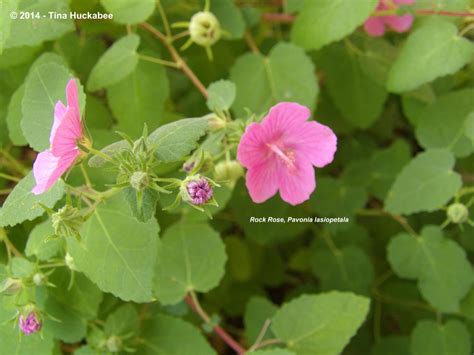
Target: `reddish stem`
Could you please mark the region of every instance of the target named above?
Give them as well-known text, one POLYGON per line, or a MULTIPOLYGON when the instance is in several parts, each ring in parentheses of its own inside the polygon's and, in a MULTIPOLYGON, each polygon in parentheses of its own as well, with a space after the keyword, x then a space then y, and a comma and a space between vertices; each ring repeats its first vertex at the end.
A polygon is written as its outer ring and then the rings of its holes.
POLYGON ((474 12, 459 12, 445 11, 439 10, 441 11, 433 10, 426 10, 420 9, 422 10, 415 10, 415 14, 426 15, 440 15, 444 16, 463 17, 470 17, 474 16, 474 12))
MULTIPOLYGON (((241 355, 245 354, 246 350, 235 340, 220 326, 217 325, 213 327, 214 332, 231 348, 238 354, 241 355)), ((201 307, 195 304, 191 295, 187 295, 185 299, 186 302, 194 312, 202 318, 208 325, 211 321, 209 317, 201 308, 201 307)))
MULTIPOLYGON (((422 15, 436 15, 447 16, 468 17, 474 17, 474 12, 458 12, 446 11, 438 10, 421 9, 419 10, 415 10, 415 14, 422 15)), ((280 23, 290 23, 294 21, 297 16, 289 14, 283 13, 266 13, 262 16, 265 21, 269 22, 280 23)))

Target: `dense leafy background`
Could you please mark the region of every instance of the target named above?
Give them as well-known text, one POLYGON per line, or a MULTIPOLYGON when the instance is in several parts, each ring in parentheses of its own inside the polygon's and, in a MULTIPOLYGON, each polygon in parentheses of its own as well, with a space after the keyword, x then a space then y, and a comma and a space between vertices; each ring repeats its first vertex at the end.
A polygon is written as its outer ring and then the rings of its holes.
MULTIPOLYGON (((473 31, 460 33, 474 17, 419 15, 408 33, 371 38, 360 27, 378 5, 376 0, 320 0, 250 1, 212 0, 210 8, 226 33, 212 48, 214 60, 210 61, 204 48, 194 45, 180 53, 185 37, 173 41, 175 53, 145 27, 167 33, 154 0, 8 0, 0 2, 0 242, 0 280, 11 277, 29 281, 28 296, 45 316, 43 334, 24 337, 7 321, 15 315, 16 301, 12 296, 0 296, 0 354, 96 354, 117 346, 144 354, 208 355, 233 353, 212 329, 218 323, 248 350, 259 337, 261 328, 269 326, 261 341, 279 340, 277 345, 247 352, 256 355, 330 355, 334 354, 471 355, 474 338, 474 226, 447 219, 447 207, 455 201, 469 205, 470 221, 474 219, 474 54, 473 31), (34 184, 31 168, 36 152, 47 148, 55 101, 65 99, 64 86, 71 77, 78 78, 83 117, 95 147, 113 156, 127 148, 127 142, 113 132, 118 130, 137 140, 146 124, 150 133, 147 142, 155 145, 160 177, 184 176, 179 170, 200 142, 209 155, 219 155, 225 133, 208 132, 208 110, 232 115, 236 122, 244 122, 252 113, 259 117, 278 101, 295 101, 310 107, 315 119, 331 127, 339 138, 335 162, 317 172, 317 189, 308 202, 294 208, 275 197, 261 205, 252 202, 242 181, 215 190, 219 206, 210 209, 213 219, 188 207, 162 212, 173 198, 145 190, 141 209, 131 189, 98 204, 81 228, 79 237, 51 239, 54 230, 45 209, 63 206, 70 197, 68 186, 61 180, 45 195, 34 196, 29 192, 34 184), (115 20, 12 20, 8 14, 12 11, 111 12, 115 20), (349 224, 279 223, 250 223, 249 217, 349 217, 349 224), (192 292, 212 318, 200 320, 184 300, 192 292), (56 287, 32 285, 33 274, 53 270, 47 280, 56 287), (176 61, 176 53, 190 66, 175 68, 147 60, 176 61), (187 67, 205 85, 202 89, 192 84, 187 67)), ((186 21, 203 8, 205 1, 160 1, 170 23, 186 21)), ((96 190, 103 192, 116 176, 97 155, 85 166, 96 190)), ((474 5, 470 0, 418 0, 412 9, 465 12, 474 5)), ((68 174, 67 184, 78 187, 86 183, 78 167, 68 174)))

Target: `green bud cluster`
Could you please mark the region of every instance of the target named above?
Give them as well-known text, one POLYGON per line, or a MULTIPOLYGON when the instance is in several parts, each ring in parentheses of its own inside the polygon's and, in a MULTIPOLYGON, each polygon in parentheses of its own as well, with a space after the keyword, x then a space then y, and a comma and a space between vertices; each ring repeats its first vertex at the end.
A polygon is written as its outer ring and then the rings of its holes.
POLYGON ((84 221, 84 218, 78 209, 68 205, 66 205, 51 215, 52 223, 56 235, 62 237, 77 236, 84 221))

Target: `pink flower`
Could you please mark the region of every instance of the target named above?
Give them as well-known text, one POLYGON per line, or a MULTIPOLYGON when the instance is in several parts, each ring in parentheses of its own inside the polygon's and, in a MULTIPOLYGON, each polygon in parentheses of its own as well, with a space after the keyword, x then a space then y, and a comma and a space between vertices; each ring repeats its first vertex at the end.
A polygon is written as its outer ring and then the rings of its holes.
MULTIPOLYGON (((382 16, 375 16, 371 17, 364 23, 364 27, 366 31, 370 36, 377 37, 382 36, 385 32, 385 27, 388 26, 393 30, 397 32, 404 32, 408 30, 412 25, 414 17, 410 14, 406 14, 401 16, 394 15, 382 16)), ((397 5, 406 4, 413 4, 415 0, 380 0, 380 1, 377 7, 377 11, 397 10, 397 5)))
POLYGON ((71 79, 66 86, 67 107, 60 101, 56 103, 53 123, 50 136, 50 148, 38 154, 33 166, 33 171, 36 182, 36 186, 33 188, 32 192, 37 195, 45 192, 69 169, 80 154, 80 150, 77 146, 77 142, 83 136, 78 99, 78 90, 75 80, 71 79))
POLYGON ((307 200, 316 187, 314 166, 323 167, 332 162, 337 147, 337 138, 330 128, 314 121, 307 121, 310 116, 310 111, 307 107, 294 103, 284 102, 278 104, 271 108, 269 114, 259 123, 253 123, 248 126, 240 141, 238 148, 237 157, 241 164, 248 169, 246 177, 246 185, 253 201, 257 203, 263 202, 273 196, 279 189, 282 199, 292 205, 297 205, 307 200))

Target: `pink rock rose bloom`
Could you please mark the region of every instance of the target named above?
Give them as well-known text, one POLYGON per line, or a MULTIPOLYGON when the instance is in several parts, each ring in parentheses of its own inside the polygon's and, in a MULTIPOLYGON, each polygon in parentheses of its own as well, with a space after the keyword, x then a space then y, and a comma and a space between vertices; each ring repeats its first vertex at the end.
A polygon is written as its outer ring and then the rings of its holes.
POLYGON ((54 184, 74 163, 80 154, 80 150, 77 146, 77 141, 81 139, 83 136, 78 99, 78 90, 75 80, 71 79, 67 84, 66 90, 67 102, 67 107, 61 101, 57 101, 55 108, 54 119, 50 135, 50 148, 38 154, 33 166, 33 171, 36 182, 36 186, 33 188, 32 192, 37 195, 45 192, 51 188, 54 184))
POLYGON ((279 191, 282 199, 292 205, 297 205, 309 199, 316 186, 314 166, 321 168, 332 162, 337 148, 337 137, 330 128, 315 121, 307 121, 311 114, 310 110, 306 107, 296 103, 282 102, 271 108, 267 116, 259 123, 253 123, 248 126, 239 143, 237 157, 241 164, 248 169, 246 176, 246 185, 252 199, 255 203, 261 203, 269 199, 279 191))
MULTIPOLYGON (((375 16, 371 17, 364 23, 364 27, 366 31, 370 36, 377 37, 384 35, 386 26, 397 32, 404 32, 408 30, 412 25, 414 19, 412 15, 408 14, 399 16, 395 15, 381 16, 375 16)), ((380 0, 377 7, 377 11, 383 11, 396 9, 400 5, 404 4, 408 5, 413 4, 415 0, 380 0)))

